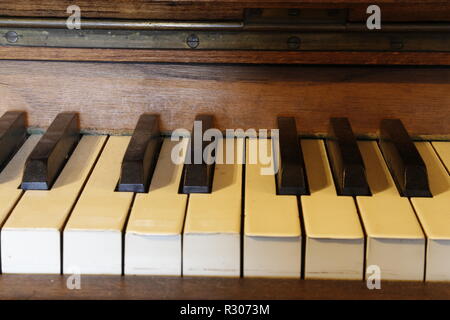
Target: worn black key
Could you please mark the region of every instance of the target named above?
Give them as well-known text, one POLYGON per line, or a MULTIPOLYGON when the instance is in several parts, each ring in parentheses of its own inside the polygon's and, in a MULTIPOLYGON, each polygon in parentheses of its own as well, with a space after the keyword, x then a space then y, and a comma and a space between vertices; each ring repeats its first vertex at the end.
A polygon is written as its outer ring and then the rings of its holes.
POLYGON ((279 150, 277 180, 277 194, 282 195, 302 195, 309 194, 307 183, 305 166, 301 146, 297 132, 296 125, 294 117, 279 117, 277 118, 279 133, 279 150))
POLYGON ((158 116, 154 115, 144 114, 140 116, 122 162, 120 178, 118 186, 118 191, 131 192, 138 192, 140 193, 147 192, 155 166, 162 141, 160 133, 158 116))
POLYGON ((192 131, 188 152, 186 159, 190 159, 190 163, 186 162, 184 166, 182 190, 183 193, 210 193, 212 189, 212 185, 214 170, 214 164, 208 164, 204 161, 203 154, 204 150, 210 143, 214 143, 214 141, 203 141, 203 132, 213 127, 213 117, 210 115, 198 115, 195 119, 196 123, 201 122, 201 130, 195 130, 195 124, 192 131))
POLYGON ((7 163, 15 153, 21 146, 25 140, 27 135, 26 126, 26 116, 25 112, 9 111, 4 114, 0 119, 0 170, 2 170, 7 163))
POLYGON ((21 186, 23 190, 46 190, 50 189, 78 142, 80 137, 79 128, 79 118, 77 113, 59 113, 33 150, 27 160, 25 166, 23 178, 21 186))
POLYGON ((399 119, 383 119, 380 125, 380 147, 386 162, 397 186, 401 195, 407 197, 432 197, 429 187, 427 171, 425 164, 408 133, 402 123, 399 119))
POLYGON ((338 195, 353 196, 364 196, 371 195, 366 176, 364 163, 352 129, 347 118, 331 118, 328 134, 330 138, 326 140, 328 155, 331 166, 338 195))

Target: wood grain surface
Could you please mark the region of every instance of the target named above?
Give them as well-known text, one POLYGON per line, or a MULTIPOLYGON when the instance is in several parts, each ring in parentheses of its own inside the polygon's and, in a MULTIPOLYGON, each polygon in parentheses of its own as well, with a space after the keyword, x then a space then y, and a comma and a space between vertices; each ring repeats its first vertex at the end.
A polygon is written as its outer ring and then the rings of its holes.
POLYGON ((320 134, 326 132, 330 116, 348 116, 357 134, 377 134, 380 119, 388 117, 399 117, 412 135, 435 135, 450 136, 450 69, 433 67, 387 67, 275 66, 155 64, 0 61, 0 113, 10 110, 24 110, 28 112, 29 125, 33 127, 46 128, 58 113, 64 111, 76 111, 80 113, 81 127, 86 130, 111 133, 130 133, 134 127, 140 114, 146 112, 160 114, 162 130, 169 131, 178 128, 191 128, 194 117, 199 113, 209 113, 215 116, 217 127, 221 129, 252 128, 274 128, 277 115, 292 115, 297 117, 297 126, 302 134, 320 134))
MULTIPOLYGON (((82 12, 82 17, 89 18, 155 19, 186 20, 239 20, 244 18, 244 8, 324 8, 328 9, 337 8, 349 8, 349 21, 360 21, 367 19, 366 8, 373 2, 366 0, 305 0, 300 2, 295 0, 287 1, 258 1, 254 0, 238 1, 234 0, 168 1, 126 0, 96 0, 94 5, 92 0, 80 0, 76 1, 82 12)), ((382 6, 383 21, 450 21, 448 13, 450 9, 449 1, 439 0, 380 0, 375 3, 382 6)), ((30 17, 68 17, 66 10, 68 6, 74 4, 72 0, 42 0, 38 1, 18 0, 3 0, 0 7, 0 16, 30 17)))
POLYGON ((363 299, 450 299, 450 283, 393 282, 381 282, 381 290, 369 290, 363 281, 309 280, 261 279, 193 278, 181 278, 134 276, 81 276, 81 290, 69 290, 66 285, 68 277, 57 275, 0 275, 0 299, 165 299, 228 299, 232 300, 245 299, 363 299))
POLYGON ((197 63, 220 63, 235 64, 239 63, 252 64, 303 64, 364 65, 407 65, 450 66, 450 53, 440 52, 369 52, 309 51, 253 51, 231 50, 169 50, 106 49, 58 48, 32 47, 0 47, 0 60, 24 60, 65 61, 116 62, 197 63))

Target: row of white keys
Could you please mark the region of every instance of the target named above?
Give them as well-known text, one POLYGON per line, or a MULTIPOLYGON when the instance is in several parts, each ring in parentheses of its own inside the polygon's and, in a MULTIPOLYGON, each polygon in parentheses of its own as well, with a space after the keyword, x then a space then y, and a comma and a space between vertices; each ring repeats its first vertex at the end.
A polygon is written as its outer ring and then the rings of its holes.
POLYGON ((427 237, 426 266, 425 281, 450 281, 450 176, 443 165, 446 165, 448 169, 450 165, 450 143, 446 142, 433 143, 442 161, 442 163, 430 143, 426 142, 417 142, 416 146, 426 165, 428 174, 430 187, 433 197, 431 198, 410 198, 427 237))
MULTIPOLYGON (((183 165, 171 162, 172 150, 176 143, 165 139, 148 194, 137 194, 129 219, 125 239, 125 274, 240 276, 240 252, 242 164, 216 164, 212 194, 183 195, 178 193, 183 165), (186 223, 183 235, 183 224, 187 205, 186 223)), ((0 209, 0 223, 12 212, 3 227, 1 237, 3 273, 60 273, 61 230, 105 142, 105 137, 83 137, 52 189, 48 191, 27 191, 16 205, 23 191, 18 188, 26 158, 41 136, 31 136, 0 174, 2 205, 0 209)), ((64 231, 64 273, 118 274, 122 273, 122 234, 134 193, 115 192, 121 161, 129 141, 129 137, 110 137, 76 205, 64 231)), ((364 261, 364 238, 353 197, 337 196, 323 142, 319 140, 301 140, 311 195, 301 197, 306 239, 305 264, 305 278, 361 279, 364 261)), ((356 198, 367 235, 366 264, 379 266, 382 279, 423 280, 425 259, 425 237, 409 200, 399 196, 376 142, 359 142, 373 196, 356 198)), ((245 189, 243 266, 244 276, 283 277, 299 278, 301 270, 301 232, 297 196, 276 196, 274 174, 263 175, 261 169, 269 169, 262 163, 250 164, 248 151, 252 142, 260 143, 270 153, 271 139, 248 139, 245 189)), ((433 198, 415 198, 411 200, 428 238, 426 280, 450 280, 450 259, 449 198, 450 178, 444 166, 449 166, 450 143, 432 143, 439 157, 429 143, 416 143, 427 166, 433 198)), ((233 142, 234 152, 238 157, 244 139, 225 139, 233 142)), ((188 143, 185 138, 179 145, 182 159, 188 143)), ((226 154, 219 144, 218 158, 226 154)))
POLYGON ((227 138, 219 140, 216 152, 216 158, 221 163, 216 163, 214 170, 214 176, 211 194, 190 194, 183 237, 183 275, 202 276, 217 276, 240 277, 241 220, 242 188, 242 167, 244 152, 244 139, 227 138), (234 162, 226 164, 227 155, 234 162))
POLYGON ((276 195, 273 161, 269 167, 261 161, 258 153, 258 162, 250 161, 250 149, 254 152, 261 152, 264 156, 272 153, 272 144, 271 139, 247 139, 246 146, 245 197, 244 210, 243 273, 244 277, 281 277, 300 278, 301 272, 301 242, 302 238, 297 199, 295 196, 280 196, 276 195), (259 143, 259 148, 251 144, 259 143))
POLYGON ((63 237, 63 273, 111 274, 122 274, 122 234, 134 194, 129 192, 115 192, 116 187, 120 173, 121 163, 131 137, 123 137, 115 136, 109 138, 87 183, 79 199, 76 204, 64 230, 63 237))
POLYGON ((183 163, 175 163, 172 159, 172 149, 178 146, 179 151, 175 154, 183 159, 187 148, 188 139, 184 139, 179 142, 172 141, 165 139, 162 146, 151 183, 149 193, 137 194, 129 218, 125 238, 124 274, 137 275, 161 275, 182 276, 182 235, 188 195, 178 193, 183 169, 183 163))
POLYGON ((368 182, 373 196, 357 196, 357 202, 367 236, 366 259, 366 270, 370 271, 365 276, 370 276, 374 270, 378 270, 382 280, 423 280, 424 275, 425 255, 425 237, 408 198, 401 197, 390 174, 376 142, 360 141, 358 143, 365 165, 368 182))
POLYGON ((364 253, 364 234, 360 222, 354 199, 348 196, 338 196, 335 187, 324 144, 322 140, 301 140, 302 147, 310 191, 310 195, 301 197, 301 202, 306 235, 305 269, 304 273, 305 279, 362 279, 363 275, 364 253))
MULTIPOLYGON (((84 136, 77 146, 51 190, 34 190, 26 191, 14 209, 3 227, 1 237, 3 273, 61 273, 61 232, 65 222, 105 141, 107 137, 93 136, 84 136)), ((33 135, 30 139, 38 139, 33 135)), ((17 160, 13 159, 12 164, 17 160)))

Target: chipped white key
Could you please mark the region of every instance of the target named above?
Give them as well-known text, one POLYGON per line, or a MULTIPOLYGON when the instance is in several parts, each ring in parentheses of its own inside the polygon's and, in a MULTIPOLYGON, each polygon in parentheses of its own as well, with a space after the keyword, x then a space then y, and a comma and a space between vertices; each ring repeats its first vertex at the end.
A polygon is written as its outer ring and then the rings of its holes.
MULTIPOLYGON (((427 168, 428 175, 432 198, 410 198, 415 209, 426 235, 428 239, 427 244, 426 272, 425 281, 450 281, 450 176, 434 151, 429 142, 416 142, 416 146, 427 168)), ((437 150, 441 159, 450 161, 450 143, 439 142, 437 150)))
POLYGON ((240 249, 242 170, 244 139, 220 139, 216 153, 217 159, 225 160, 226 150, 233 150, 234 158, 233 164, 217 163, 215 169, 212 190, 212 194, 190 194, 183 237, 183 275, 204 276, 219 276, 240 277, 240 249), (227 149, 225 144, 232 147, 227 149), (240 157, 240 161, 236 160, 240 157))
POLYGON ((363 279, 364 252, 364 234, 359 219, 358 213, 353 198, 348 196, 338 196, 334 184, 323 141, 319 140, 301 140, 310 191, 310 195, 301 197, 301 202, 306 235, 305 268, 305 279, 363 279))
MULTIPOLYGON (((367 235, 366 270, 381 270, 381 280, 423 280, 425 259, 425 237, 408 198, 400 196, 376 142, 360 141, 358 144, 365 164, 366 172, 372 196, 357 196, 357 202, 367 235)), ((366 272, 366 278, 372 274, 366 272)))
POLYGON ((3 273, 54 273, 59 274, 61 270, 61 230, 66 220, 105 141, 106 137, 94 136, 83 136, 52 188, 48 190, 34 190, 26 191, 11 214, 3 228, 2 235, 3 273))
MULTIPOLYGON (((246 146, 245 198, 243 272, 245 277, 277 277, 300 278, 301 272, 301 232, 297 196, 280 196, 276 195, 275 177, 273 173, 274 169, 258 160, 257 163, 251 164, 249 150, 256 139, 247 139, 246 146), (265 168, 273 174, 263 175, 261 168, 265 168)), ((261 139, 267 150, 271 155, 271 139, 261 139)))
POLYGON ((151 183, 149 193, 137 194, 134 203, 128 222, 125 238, 125 274, 142 275, 166 275, 181 276, 182 244, 182 234, 187 202, 187 195, 178 193, 183 169, 184 155, 186 151, 188 139, 184 139, 180 142, 172 141, 165 139, 162 146, 151 183), (172 150, 178 146, 181 153, 177 153, 183 161, 179 163, 174 163, 171 158, 172 150))
POLYGON ((121 161, 131 137, 121 137, 115 136, 109 138, 99 159, 68 221, 63 233, 63 273, 68 274, 72 273, 91 274, 122 274, 122 233, 134 193, 124 192, 115 192, 116 187, 120 173, 121 161))

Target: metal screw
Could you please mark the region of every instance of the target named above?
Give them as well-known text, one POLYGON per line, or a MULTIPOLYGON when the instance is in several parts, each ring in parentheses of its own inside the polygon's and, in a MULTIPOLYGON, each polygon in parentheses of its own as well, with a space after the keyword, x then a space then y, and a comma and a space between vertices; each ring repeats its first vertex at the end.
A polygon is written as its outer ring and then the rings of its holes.
POLYGON ((398 50, 403 49, 403 47, 404 45, 402 40, 391 40, 390 43, 391 49, 398 50))
POLYGON ((17 42, 19 37, 17 33, 14 31, 10 31, 5 34, 5 36, 6 40, 11 43, 13 43, 17 42))
POLYGON ((193 34, 192 34, 187 38, 186 42, 189 47, 193 49, 197 47, 198 47, 199 43, 199 39, 197 35, 193 34))
POLYGON ((293 50, 298 49, 299 49, 301 41, 300 40, 298 37, 293 36, 289 38, 288 38, 287 42, 288 48, 293 50))

